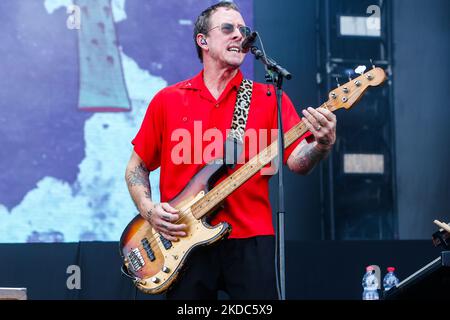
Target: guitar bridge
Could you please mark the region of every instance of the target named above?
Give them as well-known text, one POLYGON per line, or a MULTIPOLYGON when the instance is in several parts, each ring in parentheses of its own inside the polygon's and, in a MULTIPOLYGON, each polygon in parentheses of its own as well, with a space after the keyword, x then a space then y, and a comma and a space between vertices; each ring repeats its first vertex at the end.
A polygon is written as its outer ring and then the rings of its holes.
POLYGON ((139 271, 145 264, 145 262, 143 258, 141 253, 138 248, 135 248, 130 251, 127 256, 128 256, 128 260, 130 261, 132 267, 135 272, 139 271))

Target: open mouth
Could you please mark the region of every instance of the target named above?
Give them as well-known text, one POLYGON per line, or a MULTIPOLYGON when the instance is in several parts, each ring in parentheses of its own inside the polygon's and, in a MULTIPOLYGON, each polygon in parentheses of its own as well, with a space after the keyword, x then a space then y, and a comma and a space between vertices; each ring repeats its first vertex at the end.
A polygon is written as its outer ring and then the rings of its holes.
POLYGON ((228 48, 227 51, 239 53, 241 52, 240 47, 236 46, 232 46, 228 48))

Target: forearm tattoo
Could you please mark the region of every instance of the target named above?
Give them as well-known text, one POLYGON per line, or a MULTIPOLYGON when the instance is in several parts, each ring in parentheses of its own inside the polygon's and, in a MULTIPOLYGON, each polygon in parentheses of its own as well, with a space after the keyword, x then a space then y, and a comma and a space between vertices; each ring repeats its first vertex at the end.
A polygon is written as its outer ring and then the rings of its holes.
MULTIPOLYGON (((148 221, 149 220, 150 220, 153 215, 153 210, 156 209, 157 204, 155 204, 154 203, 153 208, 148 209, 145 214, 145 215, 148 221)), ((145 191, 146 197, 150 199, 151 199, 150 194, 149 192, 145 191)))
POLYGON ((309 173, 315 166, 319 161, 326 157, 329 151, 321 151, 315 148, 316 143, 309 143, 311 144, 306 144, 299 149, 297 153, 293 155, 294 163, 296 167, 295 171, 299 173, 309 173))
MULTIPOLYGON (((150 189, 149 172, 143 163, 141 163, 137 166, 127 174, 127 181, 128 185, 132 187, 135 186, 143 186, 147 188, 148 190, 149 196, 150 194, 150 189)), ((147 197, 147 192, 146 195, 147 197)))

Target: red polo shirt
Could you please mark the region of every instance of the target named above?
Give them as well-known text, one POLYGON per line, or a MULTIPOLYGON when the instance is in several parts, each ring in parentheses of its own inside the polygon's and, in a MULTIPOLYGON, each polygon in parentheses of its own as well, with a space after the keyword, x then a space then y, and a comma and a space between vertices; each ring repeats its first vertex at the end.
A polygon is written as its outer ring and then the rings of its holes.
MULTIPOLYGON (((162 202, 168 202, 181 192, 190 180, 211 158, 201 156, 208 146, 211 151, 213 145, 221 147, 219 151, 211 153, 213 157, 221 157, 223 142, 213 138, 204 131, 219 133, 226 139, 226 130, 230 129, 238 90, 243 77, 240 70, 216 101, 204 84, 202 71, 195 77, 166 88, 157 93, 150 103, 138 134, 132 142, 135 150, 151 172, 160 166, 160 190, 162 202), (190 148, 180 148, 187 143, 190 148)), ((233 226, 230 238, 245 238, 260 235, 273 235, 272 212, 269 200, 268 180, 271 176, 257 173, 233 193, 225 200, 224 206, 212 220, 212 225, 225 220, 233 226)), ((272 94, 267 96, 267 84, 254 83, 251 103, 246 128, 246 135, 257 139, 256 152, 260 151, 270 143, 271 129, 277 129, 276 97, 272 85, 270 89, 272 94), (266 139, 268 144, 264 144, 262 139, 266 139)), ((286 132, 301 120, 288 96, 283 95, 283 128, 286 132)), ((285 150, 284 159, 285 163, 290 154, 300 141, 311 135, 309 132, 285 150)), ((249 143, 245 143, 245 161, 254 156, 249 151, 249 143)), ((241 166, 237 165, 235 170, 241 166)))

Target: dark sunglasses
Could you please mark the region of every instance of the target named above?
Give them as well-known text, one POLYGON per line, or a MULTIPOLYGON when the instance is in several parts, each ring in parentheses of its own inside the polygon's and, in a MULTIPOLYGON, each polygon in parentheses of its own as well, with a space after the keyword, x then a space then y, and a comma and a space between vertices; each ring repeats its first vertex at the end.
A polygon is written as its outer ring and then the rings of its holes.
MULTIPOLYGON (((219 28, 224 34, 228 35, 234 32, 235 31, 235 27, 233 24, 229 23, 223 23, 219 26, 214 27, 207 31, 207 33, 208 33, 214 29, 219 28)), ((251 33, 251 29, 247 26, 239 26, 238 29, 243 37, 248 37, 251 33)))

